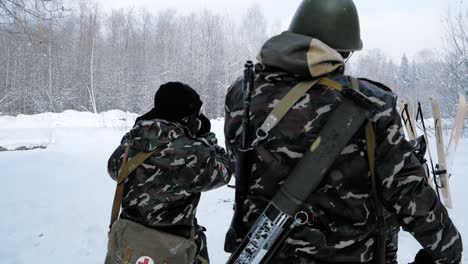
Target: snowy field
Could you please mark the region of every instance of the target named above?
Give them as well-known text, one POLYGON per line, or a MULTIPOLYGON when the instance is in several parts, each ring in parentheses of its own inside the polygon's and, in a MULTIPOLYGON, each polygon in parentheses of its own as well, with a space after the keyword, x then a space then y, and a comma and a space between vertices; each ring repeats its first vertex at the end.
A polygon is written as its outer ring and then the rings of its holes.
MULTIPOLYGON (((108 226, 115 184, 106 173, 107 159, 118 144, 125 131, 132 125, 136 115, 119 111, 112 111, 97 115, 69 111, 59 114, 43 114, 32 116, 0 117, 0 146, 8 150, 14 150, 22 146, 36 149, 25 151, 0 151, 1 179, 0 208, 4 215, 0 218, 0 235, 3 239, 0 248, 0 264, 40 263, 55 264, 94 264, 103 263, 106 250, 108 226)), ((203 194, 198 211, 199 223, 207 227, 208 243, 212 264, 225 263, 227 256, 223 251, 224 234, 230 223, 232 210, 233 191, 225 187, 203 194)), ((468 140, 464 139, 459 147, 451 182, 455 209, 449 211, 462 235, 468 233, 468 226, 464 217, 468 217, 468 205, 465 201, 465 187, 468 183, 468 140)), ((400 237, 399 263, 409 263, 420 247, 409 234, 402 232, 400 237)), ((213 120, 212 126, 220 142, 224 142, 222 120, 213 120)))

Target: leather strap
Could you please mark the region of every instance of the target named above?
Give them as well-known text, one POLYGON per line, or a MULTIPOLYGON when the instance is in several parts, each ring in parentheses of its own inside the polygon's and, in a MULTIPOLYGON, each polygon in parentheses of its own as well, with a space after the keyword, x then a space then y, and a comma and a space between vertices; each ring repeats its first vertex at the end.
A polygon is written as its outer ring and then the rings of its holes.
POLYGON ((374 128, 372 122, 369 122, 366 127, 366 136, 367 154, 368 160, 371 179, 371 192, 374 199, 374 203, 376 211, 377 224, 376 241, 376 252, 374 255, 376 264, 381 264, 385 263, 386 237, 385 219, 384 214, 383 206, 378 196, 378 192, 376 180, 375 165, 375 158, 376 140, 374 128))
POLYGON ((201 256, 197 256, 197 258, 201 264, 209 264, 209 263, 205 258, 201 256))
POLYGON ((373 188, 374 188, 375 184, 376 186, 375 179, 375 134, 373 126, 371 122, 369 122, 366 126, 366 140, 368 159, 371 177, 373 188))
POLYGON ((196 237, 196 234, 195 227, 196 226, 192 225, 190 235, 191 241, 195 241, 196 237))
MULTIPOLYGON (((112 208, 110 224, 109 228, 111 228, 113 224, 117 219, 120 211, 120 207, 122 202, 123 193, 124 189, 124 185, 122 184, 117 184, 115 192, 114 197, 112 208)), ((130 145, 127 145, 125 149, 124 156, 122 162, 121 169, 119 173, 118 179, 119 179, 125 165, 127 161, 130 145)))
POLYGON ((123 258, 122 259, 122 263, 125 264, 130 264, 130 260, 133 254, 133 252, 132 248, 129 247, 128 246, 124 252, 123 258))
POLYGON ((156 150, 149 152, 141 152, 137 154, 128 161, 128 154, 130 146, 127 144, 125 151, 120 171, 118 176, 116 189, 113 202, 111 216, 110 227, 112 227, 113 223, 117 220, 122 202, 123 198, 124 186, 124 182, 133 171, 156 152, 156 150))

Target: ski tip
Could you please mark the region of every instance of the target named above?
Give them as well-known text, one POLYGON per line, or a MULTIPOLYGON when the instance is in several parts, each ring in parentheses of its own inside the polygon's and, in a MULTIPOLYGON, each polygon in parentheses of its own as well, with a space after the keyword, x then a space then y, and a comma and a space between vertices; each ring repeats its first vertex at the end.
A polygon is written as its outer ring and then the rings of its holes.
POLYGON ((459 104, 462 105, 466 105, 467 103, 465 96, 463 94, 459 94, 459 104))

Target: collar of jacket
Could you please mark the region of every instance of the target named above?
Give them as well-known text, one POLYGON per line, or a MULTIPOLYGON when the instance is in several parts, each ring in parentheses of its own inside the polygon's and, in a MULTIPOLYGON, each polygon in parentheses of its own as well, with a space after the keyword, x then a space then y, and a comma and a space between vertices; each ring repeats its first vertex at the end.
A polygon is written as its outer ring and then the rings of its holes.
POLYGON ((186 128, 181 125, 177 123, 164 120, 160 119, 154 119, 152 120, 144 120, 138 121, 133 129, 129 133, 129 137, 130 143, 132 148, 138 151, 145 152, 150 152, 163 145, 168 144, 173 141, 181 137, 186 136, 186 128))
POLYGON ((342 56, 336 51, 321 41, 311 37, 297 34, 286 31, 279 35, 273 37, 266 41, 261 50, 257 58, 259 63, 267 67, 273 67, 292 74, 301 76, 302 78, 309 79, 319 77, 331 73, 344 66, 344 61, 342 56))

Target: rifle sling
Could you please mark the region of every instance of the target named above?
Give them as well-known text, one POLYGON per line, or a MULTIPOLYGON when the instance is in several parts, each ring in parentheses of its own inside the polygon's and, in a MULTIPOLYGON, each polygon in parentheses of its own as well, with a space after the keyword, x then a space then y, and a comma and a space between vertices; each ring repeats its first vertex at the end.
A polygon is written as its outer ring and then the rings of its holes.
MULTIPOLYGON (((355 93, 342 93, 345 95, 343 101, 333 113, 325 125, 320 132, 318 136, 304 156, 295 167, 274 197, 272 201, 278 209, 293 217, 301 208, 306 200, 310 195, 318 186, 342 150, 361 127, 367 122, 365 129, 368 161, 371 180, 371 191, 376 209, 377 221, 376 239, 377 241, 375 258, 378 264, 385 262, 385 222, 383 210, 383 206, 378 197, 375 169, 375 154, 376 144, 375 133, 372 122, 368 120, 374 115, 371 109, 366 108, 366 104, 359 104, 355 103, 367 99, 355 93), (358 96, 358 99, 347 97, 358 96)), ((327 78, 323 78, 318 83, 323 85, 330 86, 338 91, 342 91, 341 85, 327 78)), ((359 84, 357 79, 351 78, 352 89, 357 92, 359 91, 359 84)))
MULTIPOLYGON (((359 83, 357 79, 351 78, 351 89, 343 89, 341 84, 327 78, 312 81, 299 83, 283 99, 270 114, 257 132, 257 142, 265 139, 271 131, 302 96, 317 83, 334 89, 344 94, 343 99, 338 108, 333 111, 328 121, 321 130, 318 136, 311 146, 291 172, 273 198, 271 203, 278 209, 292 217, 301 210, 304 203, 307 199, 316 189, 341 152, 360 128, 366 124, 366 134, 367 152, 372 188, 371 192, 374 198, 377 214, 377 227, 376 238, 381 241, 377 245, 375 257, 378 264, 384 263, 385 243, 385 224, 383 214, 383 207, 377 195, 375 168, 375 133, 371 119, 376 112, 372 102, 359 92, 359 83)), ((269 252, 270 258, 275 252, 269 252)))
POLYGON ((372 115, 372 111, 365 106, 367 102, 363 104, 359 104, 354 101, 369 101, 366 97, 359 93, 359 87, 358 80, 354 78, 350 80, 352 89, 346 90, 354 90, 355 93, 345 92, 341 84, 325 77, 305 82, 301 82, 294 86, 275 107, 265 120, 262 125, 257 131, 257 139, 255 143, 266 138, 270 132, 305 94, 316 84, 324 85, 343 93, 343 101, 333 113, 310 148, 288 176, 285 182, 275 196, 273 201, 278 208, 290 215, 294 215, 302 205, 307 198, 316 188, 342 150, 358 130, 372 115), (309 176, 314 174, 314 178, 309 176))
POLYGON ((281 210, 291 216, 294 216, 301 208, 304 202, 318 186, 343 149, 359 129, 371 118, 372 114, 368 109, 362 108, 345 95, 342 102, 331 114, 330 118, 320 132, 318 136, 311 146, 289 175, 273 199, 273 203, 281 210))

